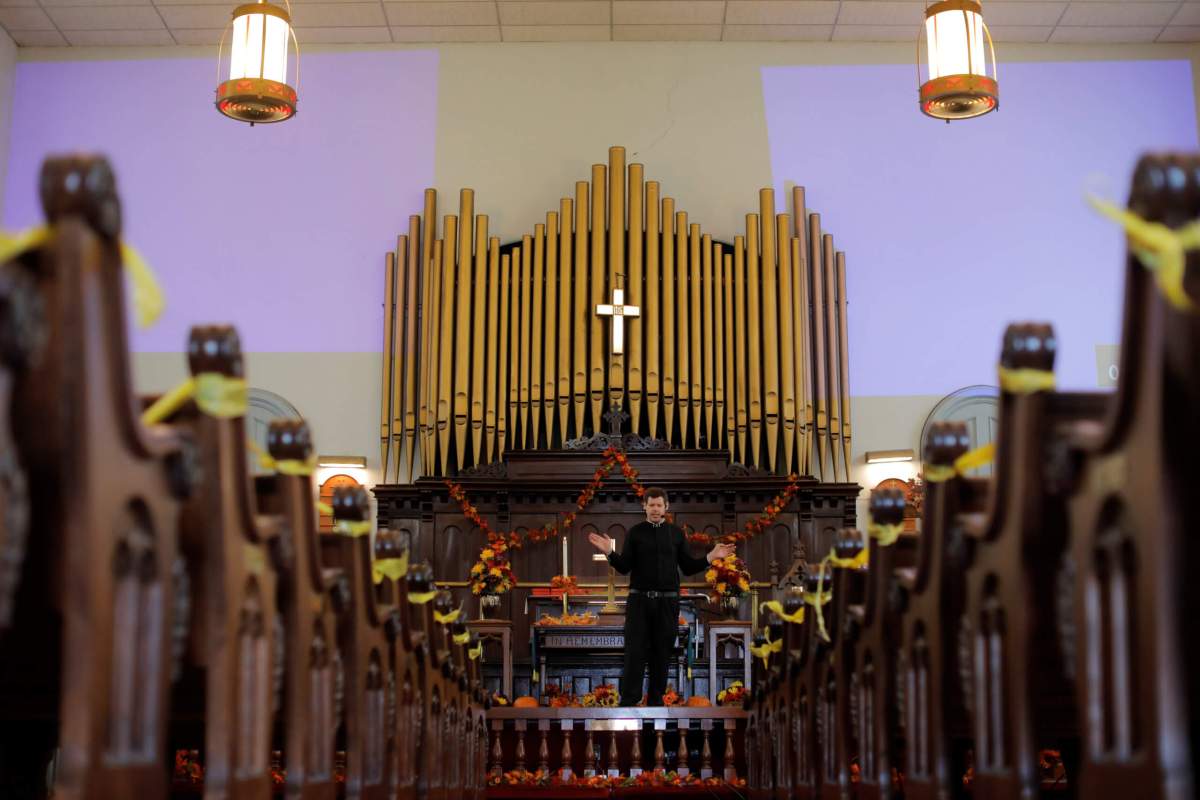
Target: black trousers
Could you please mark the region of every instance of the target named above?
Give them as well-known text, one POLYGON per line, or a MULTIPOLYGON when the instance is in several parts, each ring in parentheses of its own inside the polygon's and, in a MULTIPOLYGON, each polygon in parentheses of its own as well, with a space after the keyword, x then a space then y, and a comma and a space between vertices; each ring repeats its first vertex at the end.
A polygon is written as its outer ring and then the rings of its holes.
POLYGON ((627 601, 624 634, 624 662, 619 691, 621 706, 635 706, 642 700, 642 677, 648 666, 647 705, 661 706, 666 688, 668 669, 678 629, 679 598, 658 597, 651 599, 642 594, 630 594, 627 601))

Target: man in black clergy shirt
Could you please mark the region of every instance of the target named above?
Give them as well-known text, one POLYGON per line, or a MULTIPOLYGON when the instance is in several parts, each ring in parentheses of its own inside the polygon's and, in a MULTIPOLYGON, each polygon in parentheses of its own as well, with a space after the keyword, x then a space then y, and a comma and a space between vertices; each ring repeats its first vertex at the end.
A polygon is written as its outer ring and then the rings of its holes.
POLYGON ((621 706, 635 706, 641 699, 642 674, 649 665, 647 706, 661 706, 666 686, 668 665, 678 628, 680 572, 690 575, 703 571, 713 559, 730 556, 735 551, 732 544, 719 544, 703 558, 694 557, 690 551, 686 537, 680 528, 665 520, 668 507, 667 492, 654 486, 646 491, 643 505, 647 521, 638 523, 629 530, 622 552, 616 552, 616 543, 610 537, 596 533, 589 534, 589 541, 606 555, 611 565, 622 574, 632 573, 627 601, 624 634, 624 664, 619 692, 621 706))

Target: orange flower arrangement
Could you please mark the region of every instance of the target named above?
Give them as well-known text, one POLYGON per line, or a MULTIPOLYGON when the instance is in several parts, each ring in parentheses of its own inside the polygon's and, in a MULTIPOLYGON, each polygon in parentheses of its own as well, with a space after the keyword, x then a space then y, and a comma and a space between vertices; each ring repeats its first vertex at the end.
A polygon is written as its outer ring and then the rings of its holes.
POLYGON ((619 695, 615 687, 611 684, 602 684, 580 698, 580 705, 584 707, 616 707, 619 703, 619 695))
POLYGON ((580 592, 578 581, 576 576, 557 575, 551 579, 551 586, 552 590, 560 591, 569 595, 573 595, 580 592))
POLYGON ((747 690, 742 681, 739 680, 732 683, 729 687, 718 692, 717 700, 720 705, 727 706, 734 706, 742 704, 747 694, 747 690))
POLYGON ((497 537, 481 550, 477 562, 472 566, 469 581, 472 593, 477 596, 484 593, 501 594, 510 591, 517 583, 507 554, 508 546, 503 538, 497 537))
POLYGON ((582 614, 564 614, 560 616, 544 615, 533 624, 536 626, 561 626, 584 625, 594 625, 598 624, 598 617, 590 612, 586 612, 582 614))
POLYGON ((713 590, 713 597, 716 601, 724 597, 738 597, 750 590, 750 574, 743 560, 735 555, 726 557, 713 559, 705 575, 706 582, 713 590))

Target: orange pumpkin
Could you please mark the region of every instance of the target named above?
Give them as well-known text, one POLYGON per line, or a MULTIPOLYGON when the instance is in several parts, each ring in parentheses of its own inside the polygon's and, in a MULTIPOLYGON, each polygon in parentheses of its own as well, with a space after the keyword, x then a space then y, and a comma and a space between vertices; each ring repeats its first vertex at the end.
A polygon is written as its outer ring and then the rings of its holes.
POLYGON ((712 705, 708 698, 702 695, 691 695, 686 702, 686 705, 692 707, 708 707, 712 705))
POLYGON ((535 709, 539 705, 537 700, 531 696, 521 696, 516 699, 513 704, 513 708, 523 708, 534 707, 535 709))

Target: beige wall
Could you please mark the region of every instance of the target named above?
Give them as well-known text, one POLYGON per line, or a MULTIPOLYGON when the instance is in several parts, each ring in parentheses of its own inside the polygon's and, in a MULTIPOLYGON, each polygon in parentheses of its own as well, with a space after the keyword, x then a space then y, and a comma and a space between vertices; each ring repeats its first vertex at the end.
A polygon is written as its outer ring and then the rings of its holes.
POLYGON ((0 218, 3 218, 5 182, 9 147, 10 123, 16 65, 18 60, 18 48, 6 32, 0 28, 0 218))
MULTIPOLYGON (((589 164, 604 161, 609 145, 625 145, 630 161, 640 161, 690 216, 718 238, 730 238, 756 204, 758 188, 772 184, 760 74, 763 65, 797 64, 911 63, 912 46, 891 44, 655 43, 575 43, 557 44, 449 45, 440 47, 436 179, 441 212, 457 205, 458 190, 466 185, 476 190, 476 211, 491 215, 492 232, 509 241, 528 230, 589 174, 589 164)), ((373 470, 378 466, 379 354, 254 353, 247 364, 252 384, 286 395, 312 422, 320 451, 368 456, 373 470)), ((860 455, 866 450, 917 447, 921 424, 938 397, 854 397, 853 404, 855 479, 868 486, 892 475, 907 477, 913 467, 866 467, 860 455)), ((1192 45, 1106 46, 1001 45, 1001 60, 1026 61, 1188 58, 1200 65, 1200 47, 1192 45)), ((138 384, 146 390, 162 390, 183 376, 183 356, 144 353, 135 360, 138 384)), ((207 50, 182 48, 94 51, 22 50, 22 59, 212 56, 207 50)), ((398 222, 419 209, 396 209, 398 222)))

